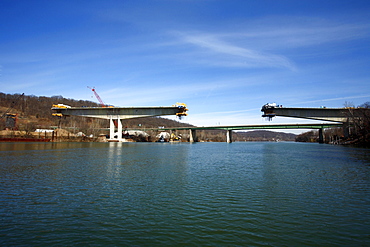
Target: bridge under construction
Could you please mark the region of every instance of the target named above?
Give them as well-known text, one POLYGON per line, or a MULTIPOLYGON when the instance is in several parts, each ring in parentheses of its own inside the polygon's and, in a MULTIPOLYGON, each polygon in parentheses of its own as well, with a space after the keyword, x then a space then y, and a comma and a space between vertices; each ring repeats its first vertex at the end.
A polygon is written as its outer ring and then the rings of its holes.
POLYGON ((145 117, 154 116, 175 115, 181 118, 182 117, 187 115, 188 110, 185 104, 181 103, 176 103, 178 104, 172 106, 166 107, 73 107, 61 104, 53 105, 52 110, 54 111, 53 115, 58 117, 69 116, 73 115, 76 116, 89 117, 93 118, 108 119, 110 123, 110 141, 123 141, 122 134, 122 124, 121 120, 125 119, 145 117))
MULTIPOLYGON (((361 118, 362 108, 288 108, 273 104, 265 104, 261 110, 264 114, 261 117, 266 117, 270 120, 275 117, 279 116, 326 121, 330 123, 306 124, 283 124, 275 125, 271 124, 263 125, 218 126, 198 127, 185 127, 163 128, 156 130, 189 130, 190 142, 194 142, 197 140, 196 135, 196 130, 217 129, 227 130, 227 142, 232 143, 232 130, 262 129, 319 129, 319 142, 324 142, 323 137, 323 130, 326 128, 339 127, 343 127, 346 133, 348 130, 351 118, 361 118)), ((177 104, 169 107, 112 107, 108 106, 104 107, 72 107, 61 104, 53 105, 54 115, 59 117, 73 115, 78 116, 107 119, 110 121, 110 141, 122 141, 122 125, 121 120, 126 119, 154 116, 175 115, 179 117, 186 116, 188 110, 185 104, 181 103, 177 104)), ((364 109, 369 111, 370 109, 364 109)))
POLYGON ((315 120, 320 120, 332 122, 348 123, 354 118, 361 118, 364 111, 370 111, 370 109, 364 108, 355 108, 351 107, 341 108, 328 108, 324 107, 316 108, 298 108, 284 107, 280 105, 273 103, 269 103, 262 106, 261 112, 263 112, 262 117, 266 117, 270 120, 275 117, 279 116, 286 117, 299 118, 315 120))

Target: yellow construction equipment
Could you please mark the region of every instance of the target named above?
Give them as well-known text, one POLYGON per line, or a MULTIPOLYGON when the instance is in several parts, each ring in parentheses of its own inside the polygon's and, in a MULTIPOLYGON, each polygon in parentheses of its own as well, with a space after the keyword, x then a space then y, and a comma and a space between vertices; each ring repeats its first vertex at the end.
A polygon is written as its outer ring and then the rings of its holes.
POLYGON ((52 108, 70 108, 72 107, 67 105, 61 104, 54 104, 53 103, 52 108))
POLYGON ((174 106, 178 107, 180 110, 180 112, 176 113, 176 117, 177 116, 181 119, 182 116, 186 116, 189 115, 185 112, 188 111, 187 106, 185 103, 176 103, 174 106))

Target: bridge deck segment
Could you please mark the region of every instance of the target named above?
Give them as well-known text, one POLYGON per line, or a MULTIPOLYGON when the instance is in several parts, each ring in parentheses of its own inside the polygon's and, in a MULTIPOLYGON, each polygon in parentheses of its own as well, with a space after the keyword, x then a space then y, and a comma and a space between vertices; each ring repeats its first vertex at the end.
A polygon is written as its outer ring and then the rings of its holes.
POLYGON ((267 117, 271 120, 272 118, 277 116, 298 118, 318 120, 324 121, 339 122, 345 123, 349 122, 351 118, 362 118, 365 111, 370 113, 370 109, 364 108, 328 108, 324 107, 320 108, 291 108, 279 106, 275 104, 267 104, 262 107, 261 111, 264 113, 261 117, 267 117))
POLYGON ((189 129, 196 130, 218 130, 216 129, 223 130, 238 130, 259 129, 318 129, 336 127, 340 127, 344 125, 341 123, 321 123, 319 124, 279 124, 257 125, 248 125, 226 126, 214 126, 192 127, 179 127, 157 128, 152 128, 152 130, 191 130, 189 129))
POLYGON ((168 130, 189 130, 190 138, 190 142, 196 142, 196 130, 226 130, 227 138, 227 142, 230 143, 232 142, 232 131, 235 130, 261 129, 319 129, 319 136, 320 142, 323 142, 323 129, 327 128, 338 127, 342 127, 344 123, 321 123, 319 124, 277 124, 271 125, 273 124, 263 125, 249 125, 227 126, 220 126, 186 127, 180 127, 158 128, 149 128, 152 130, 157 130, 161 131, 168 130))
POLYGON ((78 116, 97 118, 108 119, 124 119, 146 117, 151 116, 174 115, 178 115, 185 114, 187 109, 183 107, 172 106, 170 107, 77 107, 63 108, 53 107, 52 110, 56 112, 65 116, 73 115, 78 116))
POLYGON ((123 129, 121 120, 123 119, 136 118, 167 115, 186 116, 187 109, 185 104, 181 103, 176 103, 178 104, 170 107, 72 107, 61 104, 55 105, 52 108, 55 116, 67 116, 72 115, 86 117, 99 118, 104 119, 108 119, 110 123, 110 141, 122 141, 122 129, 123 129))

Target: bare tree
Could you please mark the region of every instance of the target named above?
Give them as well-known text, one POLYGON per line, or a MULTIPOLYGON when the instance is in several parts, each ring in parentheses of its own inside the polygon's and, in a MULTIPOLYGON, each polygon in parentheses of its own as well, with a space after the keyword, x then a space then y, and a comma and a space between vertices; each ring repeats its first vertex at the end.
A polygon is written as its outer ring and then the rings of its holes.
POLYGON ((367 102, 363 104, 356 108, 351 105, 350 107, 346 107, 347 111, 346 114, 348 115, 350 127, 351 129, 350 139, 355 143, 363 144, 368 145, 370 144, 370 102, 367 102))

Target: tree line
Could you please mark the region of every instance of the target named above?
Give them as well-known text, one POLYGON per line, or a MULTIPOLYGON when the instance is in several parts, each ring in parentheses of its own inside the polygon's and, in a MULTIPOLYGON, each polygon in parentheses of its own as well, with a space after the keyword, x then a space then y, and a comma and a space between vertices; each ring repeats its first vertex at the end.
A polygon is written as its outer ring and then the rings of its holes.
MULTIPOLYGON (((99 107, 99 104, 91 101, 69 99, 62 96, 50 96, 52 97, 30 95, 14 94, 8 94, 0 92, 0 116, 3 116, 0 122, 0 131, 6 128, 5 113, 17 114, 17 124, 16 129, 29 132, 38 128, 42 129, 46 129, 51 127, 56 128, 65 128, 70 130, 73 132, 82 132, 87 135, 93 134, 95 136, 109 131, 103 131, 102 129, 109 128, 109 121, 103 119, 89 118, 76 116, 62 117, 62 118, 53 116, 51 108, 53 104, 63 104, 75 107, 99 107)), ((173 120, 166 119, 158 117, 146 117, 144 118, 127 119, 122 120, 123 128, 158 128, 159 126, 172 127, 182 127, 193 126, 173 120)))
MULTIPOLYGON (((72 116, 65 118, 53 117, 51 108, 53 104, 63 104, 78 107, 97 107, 101 105, 92 101, 69 99, 62 96, 50 96, 52 97, 17 94, 8 94, 0 92, 0 116, 2 116, 0 123, 0 130, 6 129, 5 114, 10 113, 17 114, 17 128, 20 130, 33 131, 37 128, 45 128, 56 127, 73 129, 74 132, 82 132, 88 135, 92 134, 95 136, 101 133, 102 129, 110 127, 108 120, 72 116)), ((326 142, 345 143, 365 145, 370 147, 370 101, 355 107, 352 104, 346 103, 346 114, 349 119, 349 135, 346 135, 341 128, 326 129, 324 134, 326 142)), ((145 118, 127 119, 122 121, 123 126, 129 128, 158 128, 159 126, 172 127, 191 127, 192 125, 159 117, 147 117, 145 118)), ((202 140, 217 141, 225 141, 226 137, 223 131, 216 130, 212 131, 199 131, 198 135, 202 140)), ((296 141, 311 142, 316 142, 318 138, 318 131, 309 131, 297 136, 296 141)), ((235 133, 234 140, 245 140, 244 134, 235 133)))
MULTIPOLYGON (((341 144, 350 144, 362 146, 370 146, 370 102, 366 102, 356 107, 351 103, 345 103, 345 114, 348 119, 348 123, 344 123, 344 128, 334 128, 326 129, 324 133, 324 138, 326 143, 341 144)), ((317 142, 319 137, 318 136, 318 131, 313 130, 301 134, 297 136, 296 141, 301 142, 317 142)))

